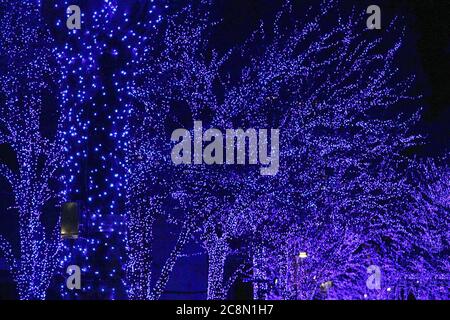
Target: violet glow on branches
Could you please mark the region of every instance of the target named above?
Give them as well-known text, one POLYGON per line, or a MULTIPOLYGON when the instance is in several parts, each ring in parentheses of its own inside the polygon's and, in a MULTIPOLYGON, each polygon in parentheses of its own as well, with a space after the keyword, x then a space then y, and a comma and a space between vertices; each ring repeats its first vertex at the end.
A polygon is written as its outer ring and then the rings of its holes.
MULTIPOLYGON (((271 292, 262 293, 258 290, 267 290, 276 279, 279 296, 286 299, 314 298, 317 287, 327 291, 328 285, 335 286, 335 297, 362 298, 366 292, 366 267, 377 263, 386 273, 387 286, 397 280, 407 267, 396 268, 395 262, 402 258, 413 271, 420 271, 408 257, 408 252, 391 245, 393 241, 398 244, 404 239, 401 232, 408 223, 411 185, 404 180, 405 168, 412 164, 402 154, 405 149, 415 144, 418 138, 409 132, 418 117, 417 98, 409 93, 414 77, 402 78, 396 65, 405 32, 395 20, 383 30, 384 37, 364 29, 364 16, 355 12, 335 14, 335 3, 323 3, 307 12, 302 22, 292 21, 289 1, 276 17, 274 26, 261 26, 241 47, 222 53, 213 49, 208 37, 216 26, 208 16, 209 2, 204 1, 189 7, 169 20, 160 42, 148 49, 153 59, 143 71, 147 76, 132 92, 144 105, 142 119, 165 122, 170 128, 192 128, 193 120, 201 120, 207 128, 279 128, 281 133, 280 171, 274 177, 261 177, 256 168, 251 166, 228 168, 221 166, 180 166, 163 178, 163 182, 176 187, 177 200, 184 213, 175 219, 181 221, 186 217, 193 235, 200 240, 209 256, 208 299, 225 299, 236 273, 227 281, 224 277, 224 269, 228 256, 239 254, 254 264, 253 276, 266 284, 255 284, 255 297, 268 298, 271 292), (301 267, 298 262, 299 251, 308 255, 301 267), (397 108, 400 104, 411 106, 400 115, 397 108)), ((147 139, 143 134, 136 150, 145 150, 147 169, 140 165, 142 175, 159 173, 151 168, 153 160, 163 158, 168 148, 144 148, 147 139)), ((156 133, 167 137, 170 130, 153 125, 156 133)), ((373 298, 389 298, 392 287, 384 287, 385 292, 373 298)), ((245 273, 245 263, 235 271, 245 273)))
MULTIPOLYGON (((441 244, 438 250, 429 242, 423 242, 415 227, 428 232, 436 227, 425 216, 437 216, 431 212, 414 212, 410 206, 415 200, 414 185, 405 178, 409 171, 419 170, 401 153, 419 138, 408 132, 417 117, 413 103, 406 103, 412 108, 403 115, 392 115, 398 103, 413 102, 419 99, 407 95, 413 79, 401 80, 395 67, 395 59, 401 55, 402 30, 394 24, 386 31, 400 36, 382 57, 379 50, 387 47, 389 36, 367 42, 354 30, 361 18, 350 16, 347 23, 343 19, 329 36, 334 40, 333 53, 316 72, 311 73, 312 80, 297 86, 303 90, 311 83, 312 101, 308 104, 298 100, 299 110, 287 110, 293 112, 293 126, 288 124, 282 132, 282 163, 279 176, 298 180, 291 186, 300 191, 284 210, 287 216, 300 215, 298 222, 285 229, 266 225, 267 229, 260 237, 270 244, 258 249, 256 274, 273 286, 281 299, 312 299, 321 295, 330 298, 351 298, 395 299, 403 297, 397 284, 405 278, 416 279, 414 286, 421 287, 421 293, 415 297, 429 298, 438 295, 443 286, 436 286, 427 280, 443 275, 442 268, 423 261, 433 252, 438 251, 431 261, 445 260, 445 244, 441 244), (383 272, 382 291, 369 291, 366 285, 366 267, 377 264, 383 272), (278 272, 271 275, 265 274, 266 270, 278 272), (292 137, 301 139, 297 145, 292 137), (293 208, 298 211, 289 214, 293 208)), ((445 228, 440 228, 436 235, 445 237, 445 228)), ((278 65, 290 60, 286 58, 279 62, 273 61, 272 65, 278 65)), ((275 295, 256 295, 260 298, 275 298, 275 295)), ((304 93, 299 96, 304 99, 309 96, 304 93)))
POLYGON ((40 8, 33 1, 3 1, 0 5, 2 15, 0 30, 0 54, 8 58, 5 70, 0 76, 1 82, 0 95, 4 103, 0 107, 0 143, 9 145, 14 152, 18 168, 14 170, 4 164, 0 164, 0 174, 6 178, 10 185, 13 193, 18 214, 19 236, 19 250, 13 250, 6 240, 0 236, 0 254, 6 255, 10 270, 17 285, 19 299, 44 299, 51 280, 56 273, 61 245, 59 238, 59 222, 52 228, 45 227, 44 221, 48 221, 45 215, 49 216, 48 204, 59 205, 64 199, 64 194, 60 192, 62 183, 58 178, 59 169, 64 165, 66 151, 62 142, 61 124, 66 120, 59 109, 55 111, 58 116, 57 125, 50 131, 42 122, 43 115, 54 111, 48 106, 57 105, 57 101, 48 98, 58 89, 56 67, 56 53, 52 50, 53 42, 39 15, 40 8))
POLYGON ((0 163, 0 173, 11 185, 19 213, 20 245, 18 256, 10 243, 0 236, 0 253, 6 257, 22 299, 43 298, 57 268, 75 264, 82 266, 83 292, 69 293, 62 283, 62 298, 105 298, 158 299, 162 295, 178 258, 189 241, 199 242, 208 256, 208 299, 226 299, 236 279, 245 277, 254 283, 254 297, 260 299, 317 299, 330 298, 403 299, 412 293, 416 298, 448 298, 449 179, 448 166, 409 160, 403 152, 420 139, 409 131, 418 118, 417 97, 410 94, 415 77, 403 77, 397 66, 405 33, 397 19, 377 33, 365 29, 365 12, 338 12, 338 1, 322 1, 302 14, 302 21, 296 21, 289 0, 269 24, 264 23, 241 44, 228 50, 216 49, 215 35, 221 24, 212 19, 215 1, 204 0, 193 2, 163 21, 154 1, 102 1, 99 7, 90 1, 82 1, 82 30, 67 31, 64 19, 69 0, 47 2, 57 19, 52 40, 44 30, 36 3, 8 0, 0 5, 6 16, 0 21, 1 54, 7 56, 7 70, 1 74, 0 144, 8 144, 17 156, 18 170, 0 163), (280 128, 280 168, 275 176, 260 176, 260 165, 174 165, 171 161, 171 132, 179 127, 194 130, 193 121, 202 121, 204 129, 280 128), (66 244, 64 259, 59 259, 60 244, 57 229, 49 233, 42 221, 45 205, 76 199, 84 202, 84 234, 73 246, 66 244), (164 220, 176 233, 176 240, 156 279, 153 273, 156 220, 164 220), (51 139, 42 133, 41 115, 51 92, 61 89, 56 132, 51 139), (381 290, 368 290, 366 283, 368 265, 378 265, 382 271, 381 290), (240 260, 234 270, 227 270, 231 257, 240 260))
POLYGON ((400 261, 404 270, 401 279, 396 279, 398 287, 404 291, 398 290, 396 298, 407 298, 407 289, 413 290, 414 296, 418 299, 448 299, 450 295, 450 279, 448 273, 450 269, 449 255, 450 223, 450 173, 448 165, 448 154, 442 159, 428 159, 415 163, 414 170, 412 174, 413 196, 412 203, 406 216, 402 235, 405 240, 400 239, 398 246, 402 248, 402 257, 409 257, 400 261))
MULTIPOLYGON (((167 81, 161 81, 163 65, 159 59, 167 53, 161 46, 160 42, 165 36, 163 27, 158 27, 159 32, 149 37, 145 37, 136 49, 131 65, 133 71, 131 80, 127 84, 130 106, 127 129, 129 133, 126 154, 127 177, 126 188, 127 259, 127 278, 129 286, 129 298, 134 299, 159 299, 166 286, 178 256, 182 251, 191 234, 192 222, 192 217, 177 209, 176 204, 188 200, 182 195, 177 193, 177 185, 179 170, 172 165, 170 158, 171 145, 167 138, 170 134, 170 128, 165 127, 170 119, 170 92, 171 88, 167 81), (171 224, 175 221, 181 221, 176 241, 156 278, 152 278, 154 239, 153 234, 156 220, 161 219, 171 224)), ((166 24, 172 22, 162 22, 166 24)))
POLYGON ((448 213, 449 202, 448 169, 445 165, 437 166, 432 160, 411 162, 410 166, 404 174, 403 186, 397 184, 404 198, 399 209, 386 212, 380 211, 374 213, 366 212, 363 216, 367 221, 351 215, 341 219, 331 221, 328 212, 312 215, 302 223, 288 231, 281 237, 274 237, 274 246, 269 253, 259 255, 267 260, 258 264, 266 266, 258 270, 264 277, 274 280, 270 288, 265 287, 263 297, 274 299, 405 299, 413 297, 417 299, 448 299, 448 226, 449 222, 448 213), (365 269, 372 264, 381 268, 381 288, 377 290, 369 290, 366 285, 367 274, 365 269), (299 252, 308 252, 307 257, 294 256, 299 252))
MULTIPOLYGON (((196 72, 194 64, 187 68, 181 68, 184 63, 189 64, 198 52, 191 52, 201 41, 201 34, 197 28, 188 23, 193 22, 192 12, 187 10, 173 16, 164 22, 164 26, 148 47, 144 56, 139 60, 131 95, 137 100, 132 126, 133 138, 130 144, 128 163, 129 163, 130 185, 128 229, 129 247, 130 252, 129 281, 136 297, 158 298, 167 281, 176 260, 194 227, 202 220, 202 208, 191 196, 195 196, 198 201, 197 194, 190 193, 179 184, 185 181, 192 183, 199 182, 199 188, 202 181, 189 174, 187 169, 173 165, 170 158, 171 143, 168 139, 172 131, 181 126, 182 119, 177 116, 181 108, 176 110, 174 105, 183 93, 186 76, 196 72), (150 270, 152 262, 152 234, 155 218, 159 213, 164 213, 169 221, 178 222, 181 228, 176 245, 170 255, 162 272, 153 289, 151 286, 151 277, 146 270, 150 270), (169 205, 173 208, 163 212, 163 208, 169 205)), ((205 203, 209 200, 203 193, 205 203)))

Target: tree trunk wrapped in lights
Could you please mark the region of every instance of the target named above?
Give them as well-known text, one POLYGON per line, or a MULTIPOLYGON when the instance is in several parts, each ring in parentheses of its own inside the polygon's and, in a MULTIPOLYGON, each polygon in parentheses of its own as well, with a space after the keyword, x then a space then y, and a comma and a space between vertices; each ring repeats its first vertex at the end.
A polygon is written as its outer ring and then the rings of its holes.
POLYGON ((208 247, 208 281, 207 298, 211 300, 222 300, 226 299, 227 292, 224 292, 224 283, 225 281, 224 276, 225 264, 228 254, 229 248, 226 239, 216 239, 216 241, 212 241, 208 247))

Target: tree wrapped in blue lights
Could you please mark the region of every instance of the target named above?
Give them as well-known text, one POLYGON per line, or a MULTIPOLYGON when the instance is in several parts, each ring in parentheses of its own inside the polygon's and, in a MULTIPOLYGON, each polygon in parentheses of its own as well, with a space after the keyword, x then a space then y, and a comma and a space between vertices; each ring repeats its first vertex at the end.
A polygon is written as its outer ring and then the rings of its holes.
POLYGON ((410 264, 402 263, 404 269, 403 278, 397 279, 397 299, 404 299, 408 297, 408 290, 412 291, 416 299, 448 299, 450 295, 448 273, 449 267, 448 252, 450 236, 449 232, 450 218, 450 175, 447 156, 442 159, 427 159, 416 162, 411 176, 411 183, 413 192, 411 204, 405 219, 405 240, 401 242, 409 244, 406 246, 399 244, 403 251, 402 257, 409 257, 402 261, 410 261, 410 264))
MULTIPOLYGON (((199 104, 195 104, 188 100, 196 83, 188 80, 197 75, 207 91, 212 79, 202 78, 204 72, 212 71, 210 76, 214 76, 213 69, 219 66, 220 62, 216 60, 209 66, 198 60, 202 53, 205 41, 203 31, 210 24, 201 22, 205 12, 200 11, 187 7, 166 20, 158 35, 148 47, 144 56, 137 65, 136 80, 133 86, 132 95, 137 102, 131 124, 132 130, 128 161, 129 165, 130 185, 128 218, 129 260, 129 282, 137 297, 158 298, 168 280, 169 275, 186 242, 195 234, 199 234, 204 226, 209 225, 208 219, 214 206, 225 206, 229 198, 225 195, 221 198, 217 194, 223 174, 223 168, 218 170, 217 176, 205 176, 201 170, 173 165, 170 155, 173 145, 168 138, 175 129, 182 127, 192 127, 192 121, 202 109, 201 101, 203 92, 197 96, 199 104), (178 226, 177 240, 153 289, 151 287, 151 278, 147 270, 151 269, 152 255, 152 244, 151 237, 156 215, 161 216, 178 226), (208 177, 216 185, 206 184, 208 177)), ((208 7, 205 1, 199 4, 201 9, 208 7)), ((220 240, 213 246, 218 250, 220 240)), ((217 270, 211 267, 211 274, 217 270)), ((221 263, 220 256, 216 263, 221 263)), ((215 292, 209 296, 216 297, 215 292)), ((223 265, 218 271, 223 270, 223 265)))
MULTIPOLYGON (((350 215, 343 219, 330 221, 329 215, 325 212, 310 217, 301 224, 294 226, 280 237, 274 237, 273 246, 266 248, 261 269, 260 274, 273 281, 261 296, 270 299, 442 299, 448 298, 448 261, 446 251, 448 247, 448 168, 444 165, 436 165, 431 159, 424 161, 413 161, 403 173, 403 186, 399 188, 404 198, 397 208, 392 208, 386 212, 367 212, 363 216, 367 221, 350 215), (380 269, 380 288, 369 288, 366 283, 371 273, 366 273, 370 266, 380 269)), ((337 209, 340 204, 335 203, 337 209)))
POLYGON ((53 41, 40 16, 40 7, 32 1, 3 1, 0 5, 1 17, 0 26, 0 55, 5 57, 6 65, 0 76, 1 85, 0 92, 1 97, 0 116, 0 144, 7 144, 14 155, 15 163, 0 164, 0 173, 9 182, 15 201, 15 208, 18 213, 18 249, 0 236, 0 254, 5 255, 15 282, 20 299, 44 299, 51 281, 56 272, 61 245, 59 237, 59 225, 57 215, 51 207, 58 206, 64 198, 64 193, 59 179, 60 173, 59 169, 64 166, 66 150, 62 141, 62 124, 66 119, 57 107, 59 102, 51 98, 58 88, 56 68, 57 64, 56 53, 52 50, 53 41), (43 121, 43 116, 56 114, 56 126, 52 126, 43 121), (48 221, 53 221, 54 228, 48 225, 48 221))
POLYGON ((115 140, 114 128, 120 120, 123 110, 118 110, 118 99, 109 75, 105 75, 104 68, 105 60, 112 64, 108 72, 116 67, 114 42, 124 17, 118 9, 117 1, 105 1, 100 4, 85 2, 79 3, 82 14, 81 30, 69 30, 66 26, 66 10, 72 3, 68 1, 54 1, 48 9, 51 19, 55 20, 54 35, 57 40, 56 47, 61 67, 61 107, 68 116, 64 126, 64 139, 70 155, 63 173, 69 200, 80 202, 82 231, 78 240, 74 244, 66 243, 64 255, 60 262, 63 269, 72 264, 80 265, 84 284, 81 291, 68 291, 64 282, 60 283, 60 290, 63 298, 81 299, 104 298, 113 299, 124 294, 121 272, 122 272, 123 234, 121 228, 121 212, 119 206, 121 199, 121 187, 124 175, 120 160, 120 152, 113 152, 114 148, 120 151, 120 142, 115 140))

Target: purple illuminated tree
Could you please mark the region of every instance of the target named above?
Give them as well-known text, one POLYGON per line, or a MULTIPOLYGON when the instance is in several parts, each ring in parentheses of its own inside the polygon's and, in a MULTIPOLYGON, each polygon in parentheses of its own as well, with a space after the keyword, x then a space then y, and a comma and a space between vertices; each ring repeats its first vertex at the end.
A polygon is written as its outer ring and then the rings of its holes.
POLYGON ((50 98, 57 87, 56 56, 52 50, 53 42, 40 16, 40 7, 31 1, 3 1, 0 6, 1 15, 0 42, 0 53, 6 60, 6 65, 0 76, 2 85, 0 89, 1 100, 0 113, 0 143, 9 146, 15 160, 8 164, 0 164, 0 174, 8 181, 14 197, 16 209, 18 213, 18 250, 0 236, 0 253, 5 256, 15 282, 20 299, 44 299, 51 280, 56 272, 60 247, 59 222, 52 228, 48 227, 44 221, 58 221, 57 217, 52 215, 48 205, 59 205, 64 198, 59 179, 59 169, 64 165, 65 152, 61 137, 61 124, 65 117, 51 107, 58 103, 50 98), (43 121, 43 115, 57 114, 56 128, 46 130, 52 126, 43 121))
MULTIPOLYGON (((157 50, 149 77, 136 92, 151 107, 144 111, 157 115, 156 120, 166 124, 161 139, 168 139, 170 129, 191 128, 194 120, 203 120, 203 128, 280 128, 280 169, 275 176, 261 176, 257 166, 182 165, 170 175, 171 183, 178 187, 177 194, 185 197, 184 212, 209 256, 208 298, 221 299, 226 297, 230 284, 223 274, 226 261, 231 254, 242 254, 255 264, 271 262, 254 268, 255 277, 267 278, 263 269, 276 269, 284 275, 281 297, 291 299, 312 298, 316 287, 334 285, 338 297, 363 297, 367 265, 379 263, 388 273, 395 259, 406 258, 406 252, 385 245, 403 229, 406 222, 404 216, 411 199, 404 196, 410 187, 403 176, 404 168, 409 166, 409 161, 402 153, 419 138, 410 133, 411 126, 417 119, 416 97, 409 93, 414 77, 401 77, 396 63, 405 33, 395 20, 383 30, 383 36, 366 29, 364 13, 335 14, 335 3, 324 3, 307 11, 302 22, 293 21, 289 1, 268 28, 263 23, 243 45, 227 52, 212 49, 215 44, 208 39, 216 24, 209 21, 207 1, 197 6, 193 5, 181 14, 183 22, 170 21, 157 50), (292 266, 298 269, 298 249, 307 255, 303 268, 317 270, 298 282, 292 280, 292 266), (398 105, 412 106, 399 114, 398 105)), ((167 157, 169 148, 165 145, 159 156, 167 157)))
POLYGON ((450 197, 450 175, 447 156, 442 159, 435 160, 431 159, 416 162, 412 174, 411 182, 413 192, 411 205, 406 213, 403 233, 399 232, 402 237, 398 242, 396 250, 401 252, 399 260, 403 268, 402 277, 397 278, 397 284, 396 298, 405 299, 409 289, 417 299, 448 299, 450 295, 448 271, 450 267, 448 257, 449 253, 450 197))
MULTIPOLYGON (((172 209, 170 214, 166 215, 166 210, 175 203, 184 200, 175 191, 177 172, 170 166, 170 140, 165 139, 166 130, 164 126, 168 111, 161 106, 165 103, 164 99, 157 99, 153 96, 154 90, 163 90, 164 85, 147 78, 149 86, 142 89, 138 81, 134 84, 131 95, 135 98, 133 112, 129 117, 129 131, 130 139, 127 145, 127 151, 126 162, 127 166, 126 197, 127 216, 126 220, 127 230, 127 278, 129 286, 129 298, 134 299, 158 299, 162 293, 166 285, 177 258, 182 251, 190 233, 190 217, 185 216, 175 244, 155 281, 152 276, 154 238, 153 234, 156 220, 162 217, 169 222, 178 214, 176 209, 172 209)), ((151 77, 155 74, 151 65, 140 69, 141 74, 136 76, 136 80, 144 74, 151 77)))

